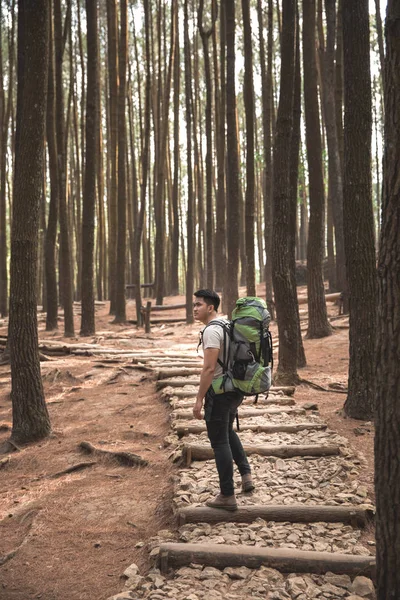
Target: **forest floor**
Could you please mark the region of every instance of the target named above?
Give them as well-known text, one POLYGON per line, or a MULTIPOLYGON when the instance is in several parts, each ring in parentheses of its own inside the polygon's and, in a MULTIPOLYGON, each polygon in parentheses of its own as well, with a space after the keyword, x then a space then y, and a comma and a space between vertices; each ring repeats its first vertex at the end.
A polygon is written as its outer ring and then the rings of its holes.
MULTIPOLYGON (((178 468, 169 458, 170 451, 163 442, 170 429, 169 417, 170 409, 157 392, 153 373, 124 367, 133 360, 127 358, 125 366, 96 356, 80 356, 66 355, 41 363, 46 397, 53 429, 53 435, 44 442, 26 447, 10 456, 10 461, 0 466, 0 600, 103 600, 123 589, 121 574, 132 563, 136 563, 144 574, 150 564, 145 542, 160 530, 175 527, 171 504, 174 476, 178 468), (107 459, 84 455, 78 446, 84 440, 100 449, 132 451, 148 461, 148 466, 136 467, 119 466, 107 459), (94 463, 75 472, 59 473, 82 462, 94 463)), ((62 319, 59 331, 47 334, 43 314, 39 314, 39 340, 66 343, 97 343, 108 348, 137 350, 186 349, 189 356, 195 356, 200 325, 171 324, 154 326, 148 335, 131 324, 115 325, 108 313, 110 306, 106 303, 96 309, 96 335, 89 338, 66 339, 62 337, 62 319)), ((296 390, 296 402, 317 402, 320 414, 329 427, 348 439, 351 446, 365 457, 368 466, 362 473, 362 482, 373 499, 373 425, 343 418, 341 411, 346 395, 338 392, 317 390, 303 383, 296 390)), ((316 340, 304 340, 308 366, 299 372, 302 378, 328 389, 330 384, 347 385, 348 355, 348 326, 345 319, 331 321, 335 327, 332 337, 316 340)), ((0 444, 7 439, 12 418, 10 396, 10 367, 0 366, 0 444)), ((133 301, 127 301, 127 319, 134 319, 135 313, 133 301)), ((307 305, 301 305, 302 327, 307 325, 307 305)), ((166 304, 185 302, 184 297, 167 297, 166 304)), ((331 318, 337 315, 338 308, 329 302, 328 307, 331 318)), ((271 324, 272 336, 277 339, 277 325, 271 324)), ((370 529, 364 535, 372 541, 374 532, 370 529)), ((0 335, 7 335, 7 328, 4 322, 0 335)), ((75 325, 79 332, 80 318, 77 313, 75 325)), ((305 296, 306 288, 299 288, 299 293, 305 296)), ((177 316, 175 311, 162 316, 177 316)))

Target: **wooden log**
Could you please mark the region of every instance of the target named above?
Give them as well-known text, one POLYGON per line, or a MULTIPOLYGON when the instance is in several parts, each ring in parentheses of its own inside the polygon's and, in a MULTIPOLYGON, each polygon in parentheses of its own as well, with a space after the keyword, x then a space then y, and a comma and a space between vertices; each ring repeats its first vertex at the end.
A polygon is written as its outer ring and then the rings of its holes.
MULTIPOLYGON (((258 406, 262 407, 269 406, 293 406, 296 404, 294 399, 290 397, 276 396, 266 399, 258 399, 257 405, 255 405, 253 397, 245 398, 241 405, 241 409, 245 407, 251 407, 258 406)), ((193 399, 183 399, 171 400, 171 404, 174 409, 187 408, 192 408, 194 403, 193 399)), ((169 399, 168 394, 165 398, 163 394, 162 397, 163 399, 168 401, 169 399)), ((140 368, 146 369, 147 367, 144 366, 140 368)))
POLYGON ((178 520, 179 526, 189 523, 194 523, 198 522, 207 523, 231 522, 244 523, 253 522, 259 517, 266 521, 300 523, 324 522, 349 524, 356 528, 365 527, 367 523, 373 519, 373 511, 362 507, 344 506, 307 506, 299 504, 286 506, 282 505, 239 505, 238 510, 233 512, 201 506, 195 507, 191 506, 178 510, 178 520))
MULTIPOLYGON (((172 318, 166 317, 163 318, 159 317, 155 317, 151 318, 151 323, 155 325, 169 324, 184 323, 186 322, 186 318, 182 317, 170 317, 172 318)), ((129 319, 127 322, 130 324, 136 325, 137 323, 136 319, 129 319)))
POLYGON ((346 554, 310 551, 304 551, 292 549, 255 547, 242 545, 236 546, 225 544, 164 543, 160 545, 159 564, 162 573, 167 573, 170 568, 176 568, 193 563, 220 568, 245 566, 254 569, 265 566, 287 573, 297 572, 322 574, 328 572, 352 575, 364 575, 371 578, 375 577, 376 565, 375 557, 346 554))
MULTIPOLYGON (((326 294, 325 297, 325 301, 336 302, 334 301, 340 300, 341 295, 341 291, 336 293, 326 294)), ((298 298, 298 304, 300 305, 309 303, 308 302, 308 298, 307 296, 298 298)))
MULTIPOLYGON (((155 285, 155 283, 144 283, 139 285, 142 288, 153 288, 155 285)), ((136 284, 126 284, 125 287, 127 289, 134 289, 136 288, 136 284)))
MULTIPOLYGON (((338 445, 280 445, 276 446, 272 445, 250 445, 244 444, 243 447, 247 455, 255 454, 263 456, 272 456, 282 458, 288 458, 310 456, 314 456, 318 457, 340 455, 340 450, 338 445)), ((214 456, 213 449, 209 446, 197 444, 185 444, 183 448, 183 455, 188 465, 193 460, 211 460, 214 456)))
MULTIPOLYGON (((189 398, 197 396, 197 390, 190 389, 186 389, 187 383, 182 381, 181 384, 184 383, 184 387, 181 389, 174 389, 172 392, 164 388, 164 391, 162 392, 162 396, 165 400, 169 400, 173 397, 182 398, 189 398)), ((271 387, 268 394, 269 398, 277 397, 280 392, 280 390, 284 390, 284 388, 278 387, 271 387)), ((262 403, 260 397, 258 402, 262 403)), ((195 386, 198 387, 198 382, 195 386)), ((250 398, 254 398, 254 396, 250 398)))
MULTIPOLYGON (((299 408, 290 408, 282 407, 277 409, 273 408, 239 408, 239 418, 242 418, 278 414, 305 415, 306 413, 305 409, 299 408)), ((190 410, 176 410, 171 413, 171 419, 193 419, 193 412, 190 410)))
MULTIPOLYGON (((174 387, 179 388, 190 385, 193 386, 199 386, 199 379, 197 378, 195 379, 175 380, 174 379, 166 380, 161 380, 157 382, 157 389, 162 389, 165 387, 174 387)), ((270 391, 281 391, 285 394, 290 396, 294 395, 295 387, 289 386, 272 386, 270 391)))
MULTIPOLYGON (((152 305, 151 308, 151 312, 167 311, 170 310, 186 309, 186 305, 184 302, 183 304, 165 305, 152 305)), ((141 309, 143 312, 147 309, 146 308, 142 306, 141 309)))
MULTIPOLYGON (((328 426, 325 424, 303 423, 289 424, 273 424, 267 425, 247 424, 242 419, 240 422, 240 427, 242 431, 248 430, 260 433, 296 433, 300 431, 312 431, 325 430, 328 426)), ((191 434, 198 434, 206 431, 206 425, 202 423, 191 424, 187 424, 184 422, 175 421, 173 426, 175 431, 179 437, 191 434)))
POLYGON ((200 374, 202 370, 202 367, 198 367, 186 368, 178 367, 180 368, 162 369, 157 370, 157 379, 160 380, 166 379, 172 377, 186 377, 194 375, 200 374))

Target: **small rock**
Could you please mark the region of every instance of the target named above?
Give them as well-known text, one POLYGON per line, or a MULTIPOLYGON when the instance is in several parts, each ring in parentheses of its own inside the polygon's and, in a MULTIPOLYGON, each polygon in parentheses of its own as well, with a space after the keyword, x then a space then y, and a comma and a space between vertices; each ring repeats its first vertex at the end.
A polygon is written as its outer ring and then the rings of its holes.
POLYGON ((134 576, 138 574, 139 573, 139 569, 137 565, 133 563, 131 565, 127 567, 123 574, 124 577, 129 578, 134 576))
POLYGON ((308 410, 318 410, 318 406, 316 403, 308 402, 302 405, 302 407, 303 409, 308 410))
POLYGON ((326 583, 330 583, 330 584, 350 590, 352 583, 351 585, 351 580, 349 576, 347 575, 341 575, 328 572, 325 576, 324 579, 326 583))
POLYGON ((351 587, 351 591, 356 595, 372 600, 375 598, 375 589, 373 583, 369 578, 362 576, 357 576, 354 580, 351 587))
POLYGON ((134 597, 131 593, 130 591, 126 591, 113 596, 108 598, 108 600, 132 600, 134 597))
POLYGON ((135 548, 141 548, 145 545, 143 541, 138 542, 135 546, 135 548))
POLYGON ((229 567, 225 568, 223 572, 228 575, 231 579, 237 579, 235 580, 245 579, 251 574, 251 570, 246 567, 242 566, 244 567, 229 567))

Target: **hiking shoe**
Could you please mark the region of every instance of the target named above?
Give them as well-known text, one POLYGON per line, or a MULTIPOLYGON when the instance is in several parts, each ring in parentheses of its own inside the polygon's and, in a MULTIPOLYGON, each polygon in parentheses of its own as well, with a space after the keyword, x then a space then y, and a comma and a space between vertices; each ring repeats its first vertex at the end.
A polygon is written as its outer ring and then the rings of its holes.
POLYGON ((229 511, 233 511, 237 510, 237 504, 235 495, 229 496, 225 496, 219 493, 214 499, 206 502, 206 506, 211 508, 215 508, 224 509, 229 511))
POLYGON ((242 490, 245 494, 246 493, 252 492, 255 488, 254 483, 253 484, 251 473, 248 473, 242 476, 242 490))

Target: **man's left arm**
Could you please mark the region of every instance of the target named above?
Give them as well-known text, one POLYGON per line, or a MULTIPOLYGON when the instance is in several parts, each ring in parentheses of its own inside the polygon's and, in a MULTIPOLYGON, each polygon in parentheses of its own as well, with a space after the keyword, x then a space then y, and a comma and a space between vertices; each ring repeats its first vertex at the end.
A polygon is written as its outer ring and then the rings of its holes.
POLYGON ((204 357, 203 368, 200 377, 200 382, 195 404, 193 408, 193 414, 196 419, 201 419, 201 411, 204 397, 212 382, 218 359, 220 348, 207 348, 204 352, 204 357))

